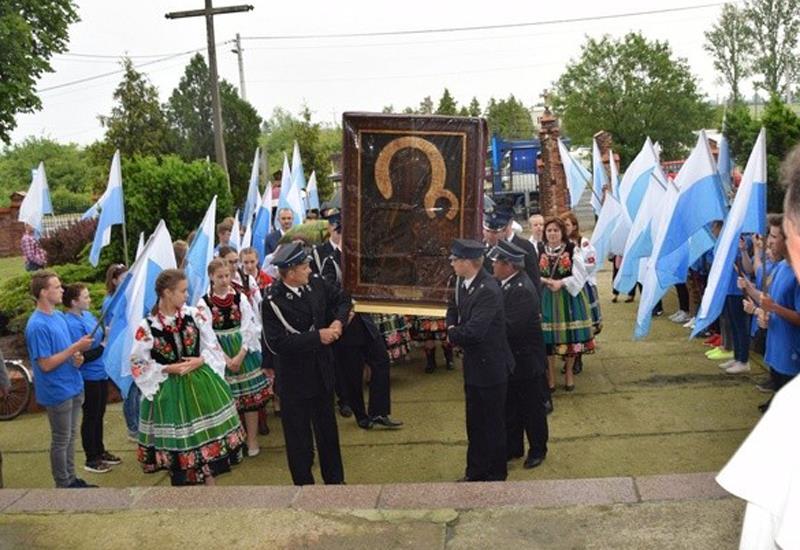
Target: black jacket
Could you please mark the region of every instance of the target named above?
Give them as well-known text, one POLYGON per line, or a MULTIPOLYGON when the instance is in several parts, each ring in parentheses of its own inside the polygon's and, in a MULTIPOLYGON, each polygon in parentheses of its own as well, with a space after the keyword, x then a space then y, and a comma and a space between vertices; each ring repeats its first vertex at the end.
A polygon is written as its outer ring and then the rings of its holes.
POLYGON ((345 325, 352 303, 343 292, 334 286, 329 285, 318 275, 312 274, 303 292, 303 297, 299 297, 280 280, 268 287, 262 307, 263 328, 268 349, 275 357, 276 389, 281 398, 291 397, 308 398, 333 390, 334 375, 332 347, 321 343, 319 336, 319 329, 328 327, 336 318, 345 325))
POLYGON ((451 343, 462 348, 464 353, 463 363, 465 384, 478 387, 489 387, 508 382, 508 377, 514 366, 514 360, 508 346, 502 293, 495 279, 482 269, 478 273, 468 289, 463 288, 463 280, 459 279, 456 285, 454 296, 448 305, 447 314, 448 337, 451 343))
MULTIPOLYGON (((535 246, 529 241, 520 237, 515 234, 512 238, 510 242, 525 251, 525 271, 536 289, 540 297, 542 288, 539 266, 539 256, 535 246)), ((485 255, 484 266, 489 273, 492 273, 492 261, 485 255)), ((486 255, 492 247, 487 244, 486 255)))
POLYGON ((329 239, 324 242, 324 243, 314 246, 312 252, 313 261, 311 263, 312 270, 316 273, 322 275, 322 271, 323 263, 327 257, 333 254, 334 248, 329 239))
POLYGON ((538 294, 525 271, 521 271, 503 284, 501 288, 503 295, 506 319, 506 329, 509 346, 514 357, 515 365, 512 380, 533 378, 544 373, 546 368, 546 351, 541 324, 541 310, 538 294))

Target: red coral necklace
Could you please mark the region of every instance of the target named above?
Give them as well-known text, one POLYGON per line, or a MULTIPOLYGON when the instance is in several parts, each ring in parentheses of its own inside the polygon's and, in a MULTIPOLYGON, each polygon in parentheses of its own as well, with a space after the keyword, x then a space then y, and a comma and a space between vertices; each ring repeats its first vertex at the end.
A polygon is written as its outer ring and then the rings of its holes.
POLYGON ((180 310, 180 308, 176 313, 174 326, 169 326, 165 318, 160 309, 159 309, 157 313, 157 318, 165 332, 176 334, 180 332, 183 326, 184 320, 180 310))

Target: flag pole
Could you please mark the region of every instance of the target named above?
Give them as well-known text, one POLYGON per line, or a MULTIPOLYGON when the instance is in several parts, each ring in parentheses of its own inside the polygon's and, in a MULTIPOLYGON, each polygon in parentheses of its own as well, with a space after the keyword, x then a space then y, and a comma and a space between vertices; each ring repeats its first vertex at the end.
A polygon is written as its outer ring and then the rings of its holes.
POLYGON ((123 219, 122 226, 123 252, 124 262, 127 268, 130 266, 129 259, 127 239, 127 232, 125 210, 125 201, 124 184, 123 180, 121 176, 121 157, 120 160, 120 189, 122 196, 122 203, 123 219))

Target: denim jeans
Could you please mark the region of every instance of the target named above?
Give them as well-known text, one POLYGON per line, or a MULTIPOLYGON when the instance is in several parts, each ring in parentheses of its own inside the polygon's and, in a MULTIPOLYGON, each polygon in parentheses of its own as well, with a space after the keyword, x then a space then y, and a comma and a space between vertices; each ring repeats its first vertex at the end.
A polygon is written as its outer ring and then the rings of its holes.
POLYGON ((57 488, 67 487, 76 479, 74 459, 75 448, 84 394, 82 392, 76 396, 53 406, 46 407, 47 414, 51 429, 51 440, 50 457, 52 474, 57 488))
POLYGON ((139 430, 139 417, 141 393, 137 385, 134 382, 130 387, 128 394, 124 401, 123 410, 128 431, 132 434, 137 434, 139 430))
POLYGON ((748 360, 750 343, 750 325, 748 317, 743 308, 743 297, 740 295, 728 295, 726 299, 724 312, 730 325, 730 331, 735 360, 745 364, 748 360))

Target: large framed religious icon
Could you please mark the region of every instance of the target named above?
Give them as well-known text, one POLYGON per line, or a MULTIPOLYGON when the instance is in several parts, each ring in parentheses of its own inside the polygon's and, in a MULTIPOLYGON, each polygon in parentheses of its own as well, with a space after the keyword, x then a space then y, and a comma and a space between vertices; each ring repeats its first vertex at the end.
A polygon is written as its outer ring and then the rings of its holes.
POLYGON ((451 292, 452 269, 448 260, 450 244, 454 238, 480 239, 483 186, 487 145, 486 121, 481 118, 345 113, 343 117, 344 135, 342 205, 343 227, 343 276, 345 288, 354 296, 359 311, 431 314, 442 313, 451 292))

